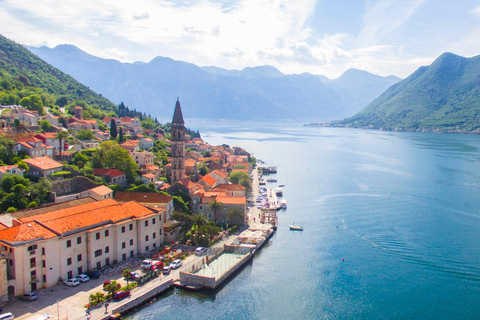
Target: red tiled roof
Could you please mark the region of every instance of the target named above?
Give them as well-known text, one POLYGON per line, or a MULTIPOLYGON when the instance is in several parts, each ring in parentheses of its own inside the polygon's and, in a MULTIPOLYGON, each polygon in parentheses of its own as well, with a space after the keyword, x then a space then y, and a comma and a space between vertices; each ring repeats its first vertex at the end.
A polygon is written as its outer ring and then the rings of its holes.
POLYGON ((111 169, 97 168, 93 170, 93 174, 96 175, 107 175, 113 178, 119 176, 124 175, 124 172, 121 171, 117 169, 111 169))
POLYGON ((47 156, 43 156, 45 157, 40 157, 28 159, 24 159, 23 161, 25 162, 29 165, 36 167, 42 170, 47 170, 59 168, 62 168, 63 166, 62 164, 54 160, 47 156))

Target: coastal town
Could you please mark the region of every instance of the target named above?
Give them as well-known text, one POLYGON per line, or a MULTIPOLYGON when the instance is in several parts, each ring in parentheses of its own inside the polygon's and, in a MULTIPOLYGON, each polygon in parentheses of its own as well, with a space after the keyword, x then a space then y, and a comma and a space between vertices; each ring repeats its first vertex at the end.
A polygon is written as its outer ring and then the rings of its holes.
POLYGON ((282 194, 282 188, 266 188, 266 182, 277 182, 274 178, 262 177, 276 172, 276 167, 261 166, 249 152, 239 147, 213 146, 202 140, 199 132, 187 131, 180 104, 177 98, 170 127, 164 128, 157 123, 127 116, 84 119, 82 106, 75 106, 67 118, 68 111, 57 117, 48 110, 43 114, 18 106, 4 106, 0 121, 4 143, 0 173, 2 192, 0 220, 0 313, 10 313, 16 319, 118 319, 128 311, 155 300, 161 294, 175 287, 184 290, 213 290, 241 269, 270 238, 277 228, 278 210, 287 208, 287 201, 278 199, 282 194))

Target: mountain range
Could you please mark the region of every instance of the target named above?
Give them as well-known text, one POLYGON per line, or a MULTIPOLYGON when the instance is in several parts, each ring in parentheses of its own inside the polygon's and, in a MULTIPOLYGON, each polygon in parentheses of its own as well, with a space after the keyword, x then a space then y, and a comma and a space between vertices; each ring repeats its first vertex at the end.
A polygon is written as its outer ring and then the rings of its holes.
POLYGON ((295 75, 286 75, 270 65, 239 70, 228 70, 216 67, 200 67, 193 64, 158 56, 149 62, 122 63, 115 60, 99 58, 89 54, 72 45, 60 45, 52 49, 47 47, 27 47, 30 51, 57 68, 70 75, 93 90, 117 104, 121 102, 130 107, 152 115, 161 117, 170 114, 176 98, 180 97, 184 114, 191 118, 252 120, 278 120, 282 119, 309 120, 319 119, 326 120, 339 119, 354 115, 400 79, 394 76, 382 77, 364 71, 349 69, 339 78, 331 80, 323 76, 306 73, 295 75))
POLYGON ((421 67, 408 77, 392 86, 358 114, 345 120, 333 122, 334 126, 364 127, 392 130, 438 131, 451 132, 480 132, 480 56, 469 58, 462 57, 451 53, 444 53, 429 66, 421 67))

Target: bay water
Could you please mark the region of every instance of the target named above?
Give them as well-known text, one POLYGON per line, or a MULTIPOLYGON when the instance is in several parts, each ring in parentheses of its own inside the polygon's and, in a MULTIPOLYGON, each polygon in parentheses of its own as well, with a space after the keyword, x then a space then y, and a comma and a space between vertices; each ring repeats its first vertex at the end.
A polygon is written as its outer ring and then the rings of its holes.
POLYGON ((199 127, 203 139, 213 145, 241 146, 269 165, 278 166, 277 183, 266 185, 272 187, 285 183, 283 198, 288 201, 288 209, 279 213, 279 229, 269 242, 246 267, 217 291, 192 293, 176 289, 159 298, 155 303, 145 306, 130 314, 126 319, 480 319, 480 136, 475 135, 393 132, 333 128, 305 127, 298 125, 207 125, 199 127), (288 226, 293 223, 303 226, 304 232, 290 231, 288 226))

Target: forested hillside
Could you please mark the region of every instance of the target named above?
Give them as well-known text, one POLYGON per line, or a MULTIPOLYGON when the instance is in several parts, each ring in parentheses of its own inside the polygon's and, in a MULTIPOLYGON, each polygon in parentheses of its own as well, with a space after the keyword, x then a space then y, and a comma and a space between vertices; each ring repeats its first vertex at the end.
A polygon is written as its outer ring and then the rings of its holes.
POLYGON ((429 66, 420 68, 406 79, 394 85, 358 114, 342 121, 332 123, 338 126, 361 127, 376 128, 390 130, 405 130, 459 132, 467 132, 480 131, 480 56, 466 58, 449 53, 444 53, 429 66))

